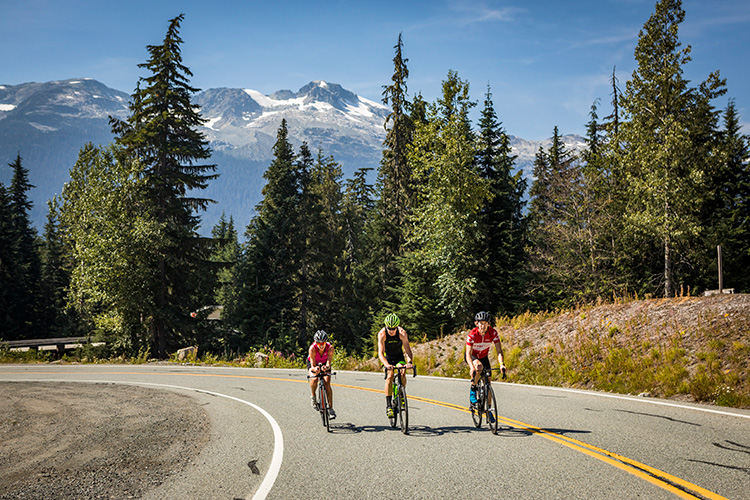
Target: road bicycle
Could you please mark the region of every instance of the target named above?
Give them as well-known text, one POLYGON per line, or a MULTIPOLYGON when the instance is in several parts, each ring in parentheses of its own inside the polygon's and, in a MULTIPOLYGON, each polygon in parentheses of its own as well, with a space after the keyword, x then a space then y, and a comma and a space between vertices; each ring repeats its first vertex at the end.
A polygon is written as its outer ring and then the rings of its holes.
MULTIPOLYGON (((392 402, 393 416, 389 416, 391 428, 395 428, 398 422, 403 433, 408 435, 408 402, 405 387, 402 383, 401 376, 407 369, 407 365, 403 364, 397 364, 391 369, 399 373, 394 373, 394 378, 392 398, 392 402)), ((416 366, 412 365, 413 377, 416 377, 416 366)), ((387 378, 389 368, 384 367, 385 378, 387 378)))
MULTIPOLYGON (((496 435, 498 431, 498 417, 496 397, 493 389, 490 383, 492 371, 501 371, 501 368, 490 369, 488 368, 483 368, 481 377, 476 388, 476 403, 470 404, 470 409, 474 423, 477 428, 481 427, 483 415, 485 416, 492 433, 496 435)), ((503 372, 503 379, 507 378, 505 372, 503 372)))
POLYGON ((315 377, 318 378, 318 383, 316 405, 320 413, 323 425, 329 433, 330 431, 330 419, 329 412, 330 404, 325 387, 324 378, 331 375, 335 375, 337 373, 329 370, 324 370, 325 365, 319 363, 317 366, 319 370, 315 377))

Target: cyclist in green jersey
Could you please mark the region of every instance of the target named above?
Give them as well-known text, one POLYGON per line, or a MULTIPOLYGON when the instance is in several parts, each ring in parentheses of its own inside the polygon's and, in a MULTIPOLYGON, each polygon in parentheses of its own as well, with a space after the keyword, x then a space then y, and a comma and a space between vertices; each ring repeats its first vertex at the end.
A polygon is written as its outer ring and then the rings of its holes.
MULTIPOLYGON (((394 371, 393 366, 399 363, 406 363, 407 368, 411 368, 413 358, 407 334, 404 328, 399 326, 400 320, 396 314, 391 313, 386 316, 384 328, 379 331, 378 336, 378 356, 381 362, 388 370, 385 384, 385 388, 387 407, 386 411, 389 418, 393 416, 392 401, 394 371)), ((406 374, 402 372, 401 376, 402 384, 406 386, 406 374)))

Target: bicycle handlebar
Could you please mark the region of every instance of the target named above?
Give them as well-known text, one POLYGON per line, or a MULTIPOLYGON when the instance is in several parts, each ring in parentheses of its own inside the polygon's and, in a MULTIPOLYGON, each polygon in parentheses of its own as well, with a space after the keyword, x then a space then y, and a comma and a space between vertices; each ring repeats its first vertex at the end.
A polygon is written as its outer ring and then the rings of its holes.
MULTIPOLYGON (((393 365, 391 369, 391 370, 396 371, 396 370, 400 371, 405 370, 407 369, 407 365, 393 365)), ((384 373, 384 378, 387 378, 387 375, 389 368, 386 366, 383 367, 384 373)), ((413 378, 416 377, 416 365, 412 365, 413 377, 413 378)))
POLYGON ((482 375, 486 375, 490 377, 491 377, 491 372, 494 371, 502 371, 502 379, 506 379, 507 378, 506 371, 508 370, 504 370, 501 368, 483 368, 482 371, 482 375))
MULTIPOLYGON (((320 368, 318 373, 314 375, 314 377, 319 378, 323 378, 327 376, 334 375, 337 373, 333 371, 332 372, 330 366, 329 369, 325 371, 322 368, 326 366, 322 364, 318 364, 316 368, 320 368)), ((308 379, 312 378, 308 374, 308 379)))

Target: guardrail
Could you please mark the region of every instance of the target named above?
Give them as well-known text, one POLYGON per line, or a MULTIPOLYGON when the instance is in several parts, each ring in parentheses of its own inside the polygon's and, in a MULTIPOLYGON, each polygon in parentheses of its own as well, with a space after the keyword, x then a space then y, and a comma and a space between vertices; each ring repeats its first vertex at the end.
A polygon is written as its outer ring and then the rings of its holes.
POLYGON ((0 340, 0 347, 7 347, 11 351, 17 351, 22 352, 34 349, 42 351, 56 351, 60 352, 80 348, 87 344, 94 346, 103 345, 105 342, 100 342, 90 343, 90 337, 66 337, 64 338, 30 339, 7 341, 0 340))

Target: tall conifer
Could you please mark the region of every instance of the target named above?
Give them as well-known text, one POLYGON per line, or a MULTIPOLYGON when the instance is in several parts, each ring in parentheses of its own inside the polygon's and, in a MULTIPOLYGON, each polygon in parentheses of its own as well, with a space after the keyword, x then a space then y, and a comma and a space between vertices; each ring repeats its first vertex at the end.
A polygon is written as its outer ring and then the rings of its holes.
POLYGON ((189 85, 190 70, 182 64, 180 27, 184 14, 170 20, 166 36, 161 45, 148 45, 149 61, 138 66, 152 73, 148 77, 140 79, 130 106, 130 115, 126 121, 111 120, 117 143, 142 164, 148 197, 156 220, 163 228, 161 236, 153 245, 153 261, 157 271, 157 281, 153 284, 153 308, 147 313, 149 326, 153 339, 153 347, 159 357, 165 357, 167 347, 174 347, 179 332, 190 328, 189 311, 200 305, 194 299, 199 283, 195 280, 205 268, 203 262, 207 259, 209 248, 196 233, 200 218, 197 212, 204 209, 211 200, 194 196, 196 192, 205 188, 214 175, 215 165, 199 163, 211 157, 208 142, 197 128, 204 123, 197 108, 191 101, 191 96, 199 90, 189 85))
POLYGON ((638 65, 626 87, 621 103, 625 119, 621 126, 623 144, 627 144, 623 160, 631 201, 627 213, 629 225, 659 241, 662 253, 661 279, 655 279, 666 297, 674 296, 679 278, 675 275, 677 264, 685 257, 678 254, 678 248, 693 247, 700 228, 698 211, 702 180, 712 158, 710 137, 718 119, 709 102, 725 92, 725 83, 716 71, 697 88, 690 88, 683 74, 683 66, 690 61, 690 47, 680 50, 678 27, 685 17, 681 0, 660 0, 640 33, 635 55, 638 65))

